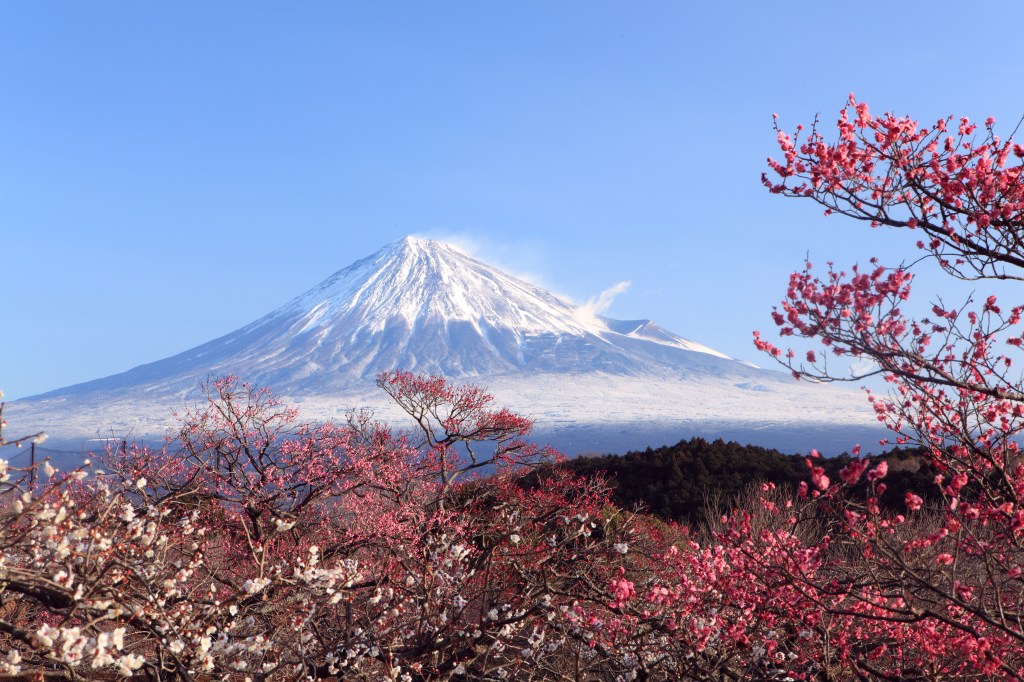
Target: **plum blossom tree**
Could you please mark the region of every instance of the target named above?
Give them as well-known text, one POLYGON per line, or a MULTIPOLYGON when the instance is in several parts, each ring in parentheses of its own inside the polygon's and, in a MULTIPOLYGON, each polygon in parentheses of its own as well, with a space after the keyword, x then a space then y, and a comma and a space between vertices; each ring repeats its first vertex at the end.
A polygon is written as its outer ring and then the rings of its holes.
POLYGON ((784 350, 755 333, 755 343, 799 377, 823 381, 881 375, 892 387, 888 395, 868 394, 879 420, 894 432, 897 442, 924 445, 940 474, 934 479, 944 499, 940 509, 923 509, 921 495, 907 493, 905 515, 885 516, 878 509, 877 496, 884 488, 887 468, 854 461, 837 482, 829 482, 811 462, 811 485, 805 494, 815 498, 837 526, 827 556, 839 557, 823 578, 800 576, 801 584, 835 617, 851 619, 846 631, 858 634, 845 655, 860 675, 926 679, 1024 675, 1024 507, 1024 465, 1019 446, 1024 416, 1024 384, 1014 362, 1023 342, 1020 326, 1023 305, 1002 303, 992 294, 954 304, 934 300, 926 317, 908 316, 914 268, 931 261, 955 279, 1012 281, 1024 278, 1024 146, 998 136, 991 118, 980 128, 966 119, 946 118, 928 126, 893 114, 874 115, 851 95, 837 122, 835 140, 827 139, 817 120, 804 139, 776 128, 782 160, 769 159, 770 172, 762 180, 772 193, 818 202, 828 215, 837 214, 872 225, 917 231, 920 258, 912 265, 837 268, 830 263, 824 275, 816 275, 810 263, 791 277, 785 299, 772 315, 782 337, 817 341, 823 349, 784 350), (830 357, 870 360, 868 372, 847 376, 827 364, 830 357), (844 490, 866 477, 874 494, 864 504, 851 501, 844 490))
POLYGON ((209 384, 206 403, 184 412, 179 436, 158 451, 137 445, 105 456, 105 471, 56 472, 36 495, 15 481, 7 488, 0 514, 0 663, 9 675, 55 669, 64 677, 142 676, 151 679, 306 679, 326 677, 373 680, 548 679, 564 670, 631 670, 615 651, 593 656, 584 630, 570 618, 582 599, 599 606, 611 600, 608 583, 624 567, 634 516, 609 512, 605 486, 555 472, 530 489, 517 484, 523 469, 552 454, 523 443, 531 423, 504 410, 491 408, 492 398, 476 388, 451 388, 441 379, 399 373, 382 375, 380 382, 414 416, 423 440, 415 443, 360 414, 344 425, 302 423, 269 393, 229 377, 209 384), (486 481, 471 473, 490 465, 486 481))

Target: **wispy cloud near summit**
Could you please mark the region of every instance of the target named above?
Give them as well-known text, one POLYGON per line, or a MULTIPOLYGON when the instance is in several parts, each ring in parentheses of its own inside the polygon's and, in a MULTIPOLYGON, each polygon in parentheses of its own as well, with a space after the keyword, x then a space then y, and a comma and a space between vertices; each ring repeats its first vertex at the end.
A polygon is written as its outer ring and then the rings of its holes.
POLYGON ((578 306, 574 315, 579 322, 593 323, 597 321, 597 317, 608 310, 616 297, 625 292, 631 285, 631 281, 621 281, 602 291, 598 296, 589 299, 588 301, 578 306))

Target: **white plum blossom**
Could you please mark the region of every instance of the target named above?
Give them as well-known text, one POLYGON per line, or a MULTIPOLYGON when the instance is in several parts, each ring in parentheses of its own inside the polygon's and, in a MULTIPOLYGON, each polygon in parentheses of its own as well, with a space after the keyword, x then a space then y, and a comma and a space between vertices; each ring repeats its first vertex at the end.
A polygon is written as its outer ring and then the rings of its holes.
POLYGON ((288 522, 284 520, 279 518, 275 518, 274 522, 277 532, 284 532, 290 530, 296 526, 295 522, 288 522))
POLYGON ((260 592, 268 586, 272 581, 268 578, 264 577, 262 578, 248 579, 243 583, 242 588, 247 594, 255 594, 260 592))
POLYGON ((131 676, 132 672, 142 667, 146 660, 141 655, 135 654, 129 654, 118 659, 118 670, 121 675, 126 676, 131 676))
POLYGON ((0 672, 9 675, 18 675, 21 671, 21 666, 22 658, 20 650, 16 649, 10 649, 7 653, 6 657, 0 660, 0 672))

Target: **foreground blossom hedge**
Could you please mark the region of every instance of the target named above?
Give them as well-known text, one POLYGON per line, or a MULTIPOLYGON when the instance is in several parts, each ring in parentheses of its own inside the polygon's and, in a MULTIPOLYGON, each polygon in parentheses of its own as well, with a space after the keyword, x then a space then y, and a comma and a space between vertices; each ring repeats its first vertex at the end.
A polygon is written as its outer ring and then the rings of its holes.
MULTIPOLYGON (((161 449, 131 447, 78 470, 34 472, 0 463, 0 673, 28 678, 187 680, 716 680, 1019 679, 1024 673, 1024 507, 1024 465, 1017 445, 1024 397, 1011 355, 1021 347, 1020 309, 988 295, 981 304, 935 305, 928 319, 909 319, 899 309, 910 297, 911 271, 880 267, 814 276, 810 265, 795 276, 775 319, 784 338, 824 344, 796 353, 757 336, 757 344, 802 378, 833 379, 824 361, 830 354, 868 360, 893 386, 890 396, 871 395, 878 415, 900 442, 924 445, 937 472, 934 491, 906 492, 903 511, 883 512, 878 503, 888 476, 887 462, 853 461, 832 481, 814 456, 807 460, 807 480, 795 491, 764 484, 736 501, 731 512, 692 530, 611 505, 604 483, 543 466, 559 457, 526 441, 531 422, 497 406, 483 390, 400 372, 381 374, 379 384, 411 418, 412 430, 401 433, 358 413, 343 424, 306 424, 267 392, 229 377, 210 384, 206 403, 182 414, 179 436, 161 449)), ((783 161, 772 161, 765 182, 774 193, 820 202, 829 212, 925 234, 918 246, 954 277, 1017 279, 1024 260, 1021 146, 996 138, 990 121, 980 142, 968 120, 921 127, 910 119, 875 115, 851 98, 831 142, 814 126, 805 142, 778 131, 783 161)))

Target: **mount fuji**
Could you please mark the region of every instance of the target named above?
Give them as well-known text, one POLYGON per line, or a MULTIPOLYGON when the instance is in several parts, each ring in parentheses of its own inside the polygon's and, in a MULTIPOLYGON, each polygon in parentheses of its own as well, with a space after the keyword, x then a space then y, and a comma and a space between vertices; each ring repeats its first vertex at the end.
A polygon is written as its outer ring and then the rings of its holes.
POLYGON ((672 442, 686 436, 725 437, 791 450, 847 449, 857 441, 877 440, 879 432, 863 397, 855 392, 794 381, 785 373, 760 369, 672 333, 649 320, 612 320, 488 265, 443 242, 407 237, 341 270, 303 294, 241 329, 179 354, 117 374, 10 403, 6 415, 13 424, 46 430, 56 442, 80 444, 98 436, 156 437, 172 426, 171 412, 196 399, 200 382, 211 375, 236 374, 300 405, 304 418, 337 418, 358 407, 372 407, 388 420, 398 416, 374 385, 376 374, 393 368, 440 375, 485 386, 503 403, 537 419, 538 436, 572 453, 616 450, 672 442))

